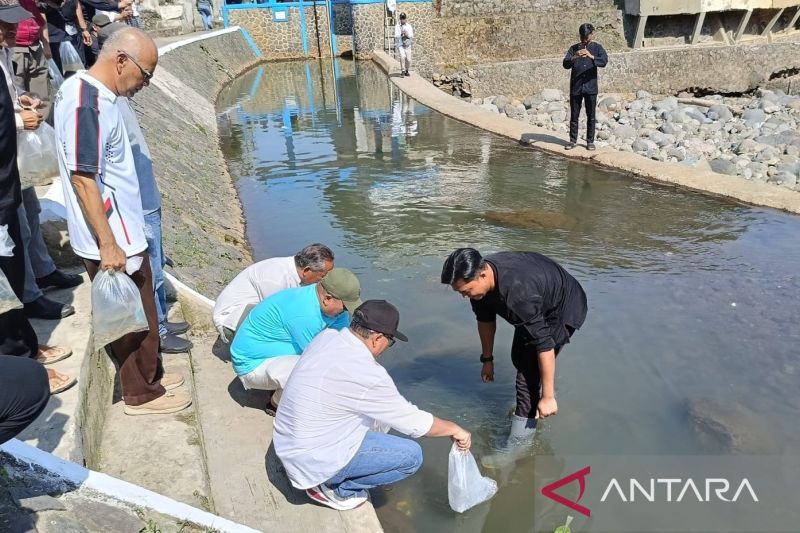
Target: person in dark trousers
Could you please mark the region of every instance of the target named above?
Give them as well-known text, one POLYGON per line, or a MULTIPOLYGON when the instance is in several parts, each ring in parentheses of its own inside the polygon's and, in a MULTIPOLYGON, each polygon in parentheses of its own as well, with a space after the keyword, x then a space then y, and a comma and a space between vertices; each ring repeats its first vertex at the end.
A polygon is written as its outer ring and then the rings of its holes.
POLYGON ((44 367, 36 361, 26 358, 0 355, 0 444, 4 443, 18 435, 36 419, 45 408, 50 396, 48 381, 48 374, 44 367))
POLYGON ((515 328, 511 352, 512 362, 517 370, 516 385, 516 406, 513 414, 509 446, 518 447, 531 441, 534 435, 538 419, 555 415, 558 411, 555 395, 555 360, 562 348, 569 342, 572 335, 584 322, 587 312, 586 296, 580 284, 559 264, 545 256, 534 252, 500 252, 484 257, 474 248, 460 248, 451 253, 445 261, 441 275, 441 282, 469 299, 476 318, 482 351, 480 357, 482 382, 494 381, 493 353, 497 316, 501 317, 515 328))
POLYGON ((604 68, 608 62, 608 56, 602 45, 593 41, 594 27, 588 23, 583 23, 579 28, 580 42, 570 47, 563 61, 563 68, 571 69, 570 90, 570 140, 564 149, 569 150, 575 148, 578 138, 578 130, 581 107, 585 102, 587 121, 587 150, 595 150, 594 140, 595 136, 595 114, 598 90, 597 75, 597 68, 604 68))

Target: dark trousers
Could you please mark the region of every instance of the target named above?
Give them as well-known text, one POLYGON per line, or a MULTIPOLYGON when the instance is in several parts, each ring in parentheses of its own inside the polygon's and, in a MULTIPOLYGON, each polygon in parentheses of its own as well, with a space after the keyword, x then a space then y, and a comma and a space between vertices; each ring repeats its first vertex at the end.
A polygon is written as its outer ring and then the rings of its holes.
MULTIPOLYGON (((0 354, 27 357, 35 357, 38 352, 38 341, 36 333, 24 313, 22 309, 15 309, 0 315, 0 354)), ((8 232, 14 244, 13 257, 0 257, 0 268, 5 276, 18 299, 22 301, 25 278, 25 250, 20 231, 19 220, 14 209, 14 216, 8 217, 8 232)))
POLYGON ((570 142, 576 143, 578 139, 579 118, 581 110, 582 104, 585 103, 587 120, 587 143, 594 143, 596 123, 595 115, 597 99, 597 94, 579 94, 570 96, 570 142))
MULTIPOLYGON (((154 297, 152 273, 148 255, 142 252, 143 261, 141 269, 131 276, 139 291, 148 323, 149 331, 129 333, 109 345, 109 354, 115 361, 119 369, 119 375, 122 391, 123 401, 128 405, 134 406, 143 404, 162 396, 166 392, 159 382, 164 374, 159 352, 158 320, 154 297)), ((98 272, 99 261, 84 259, 86 269, 92 281, 98 272)), ((92 313, 102 313, 102 309, 93 309, 92 313)))
MULTIPOLYGON (((535 418, 541 391, 541 380, 538 359, 538 351, 527 331, 522 328, 516 328, 512 344, 511 355, 513 364, 517 371, 515 383, 516 393, 516 401, 515 414, 520 417, 535 418)), ((575 330, 567 325, 564 330, 563 339, 555 339, 561 343, 556 345, 555 352, 557 357, 563 347, 568 342, 575 330)))
POLYGON ((19 434, 39 416, 46 406, 50 395, 47 371, 41 364, 33 360, 25 358, 0 355, 0 445, 19 434))

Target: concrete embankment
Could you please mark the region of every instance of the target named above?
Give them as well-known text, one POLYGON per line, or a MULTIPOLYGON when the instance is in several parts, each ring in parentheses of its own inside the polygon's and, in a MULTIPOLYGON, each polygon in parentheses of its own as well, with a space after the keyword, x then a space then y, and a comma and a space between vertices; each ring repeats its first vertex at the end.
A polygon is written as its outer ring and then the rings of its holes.
POLYGON ((706 170, 688 167, 677 163, 655 161, 634 153, 602 149, 592 153, 581 147, 566 153, 564 149, 565 139, 554 136, 552 131, 502 116, 447 95, 419 75, 403 78, 399 77, 399 63, 382 51, 376 50, 373 54, 374 61, 385 71, 390 74, 393 83, 410 96, 427 106, 445 115, 527 145, 564 157, 588 161, 645 179, 675 185, 744 203, 770 207, 800 214, 800 194, 772 185, 741 180, 706 170))

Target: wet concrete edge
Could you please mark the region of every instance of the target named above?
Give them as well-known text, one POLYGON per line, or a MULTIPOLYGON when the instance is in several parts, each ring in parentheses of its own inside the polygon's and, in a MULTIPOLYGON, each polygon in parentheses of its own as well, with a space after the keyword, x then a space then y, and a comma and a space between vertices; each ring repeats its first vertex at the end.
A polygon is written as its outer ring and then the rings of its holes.
POLYGON ((565 139, 557 137, 554 132, 518 121, 475 106, 446 94, 415 72, 409 77, 399 77, 399 63, 382 50, 374 50, 372 59, 390 78, 393 83, 409 96, 423 104, 449 117, 554 155, 592 163, 654 182, 678 186, 687 189, 742 203, 773 208, 800 215, 800 193, 765 183, 758 183, 676 163, 655 161, 633 153, 604 149, 590 152, 581 146, 569 152, 564 151, 565 139))

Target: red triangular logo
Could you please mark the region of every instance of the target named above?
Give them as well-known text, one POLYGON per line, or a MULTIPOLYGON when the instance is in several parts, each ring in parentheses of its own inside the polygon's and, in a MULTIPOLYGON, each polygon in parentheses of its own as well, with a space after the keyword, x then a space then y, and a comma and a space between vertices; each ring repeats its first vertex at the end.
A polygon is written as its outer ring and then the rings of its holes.
POLYGON ((541 494, 571 509, 588 517, 591 517, 591 510, 578 503, 584 495, 586 484, 586 476, 590 475, 591 469, 589 466, 547 485, 541 489, 541 494), (576 500, 572 501, 554 492, 567 484, 577 480, 579 484, 579 494, 576 500))

